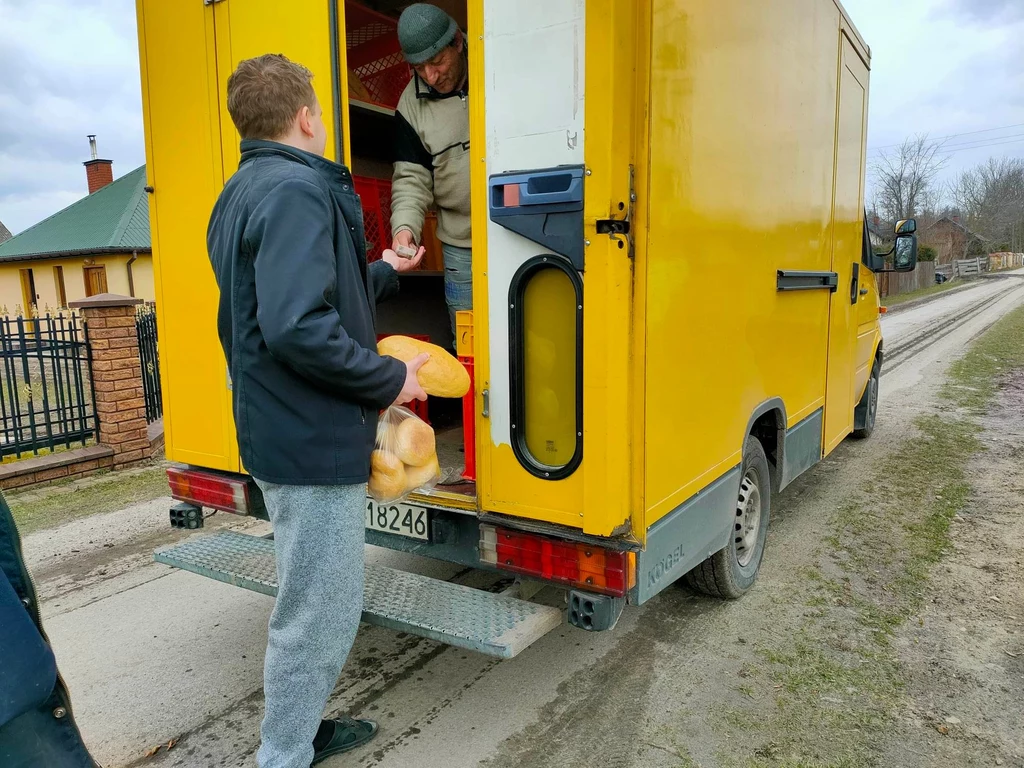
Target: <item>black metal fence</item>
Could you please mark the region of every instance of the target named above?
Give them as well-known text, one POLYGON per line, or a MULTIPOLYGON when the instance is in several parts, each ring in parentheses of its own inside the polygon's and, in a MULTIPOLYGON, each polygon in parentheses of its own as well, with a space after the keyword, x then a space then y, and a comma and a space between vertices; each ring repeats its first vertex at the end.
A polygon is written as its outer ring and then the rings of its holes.
POLYGON ((0 387, 0 456, 21 456, 86 444, 96 437, 98 429, 91 373, 91 357, 86 330, 81 319, 74 315, 47 315, 36 318, 0 317, 0 359, 2 363, 0 387))
POLYGON ((136 329, 141 362, 144 395, 147 421, 151 423, 162 417, 162 396, 159 361, 156 314, 154 305, 148 304, 140 307, 136 315, 136 329))

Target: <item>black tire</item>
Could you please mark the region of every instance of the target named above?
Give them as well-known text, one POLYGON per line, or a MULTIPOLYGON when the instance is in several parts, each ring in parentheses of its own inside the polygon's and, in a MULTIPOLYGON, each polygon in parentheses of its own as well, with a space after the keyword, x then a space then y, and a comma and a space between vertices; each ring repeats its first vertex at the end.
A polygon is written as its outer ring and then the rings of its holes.
POLYGON ((860 440, 869 438, 872 434, 876 423, 879 392, 879 366, 876 362, 872 369, 871 375, 863 395, 855 410, 855 425, 859 422, 864 425, 859 428, 855 428, 851 435, 855 438, 860 440))
POLYGON ((728 545, 710 557, 687 574, 685 580, 689 587, 710 596, 729 599, 739 598, 751 588, 756 580, 764 552, 770 514, 772 484, 768 462, 761 442, 751 436, 746 439, 741 468, 740 492, 735 511, 733 534, 728 545))

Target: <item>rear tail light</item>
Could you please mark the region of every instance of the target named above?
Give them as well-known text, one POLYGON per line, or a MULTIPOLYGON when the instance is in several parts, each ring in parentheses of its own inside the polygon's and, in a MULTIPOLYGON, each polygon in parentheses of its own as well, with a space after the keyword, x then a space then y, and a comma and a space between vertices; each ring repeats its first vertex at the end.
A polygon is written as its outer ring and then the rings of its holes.
POLYGON ((206 472, 180 468, 169 468, 167 472, 172 497, 176 500, 214 509, 247 516, 250 511, 249 486, 247 480, 206 472))
POLYGON ((608 550, 590 545, 485 525, 480 528, 480 556, 482 561, 493 565, 499 569, 533 577, 546 581, 578 587, 586 591, 622 597, 635 585, 635 559, 633 553, 608 550))

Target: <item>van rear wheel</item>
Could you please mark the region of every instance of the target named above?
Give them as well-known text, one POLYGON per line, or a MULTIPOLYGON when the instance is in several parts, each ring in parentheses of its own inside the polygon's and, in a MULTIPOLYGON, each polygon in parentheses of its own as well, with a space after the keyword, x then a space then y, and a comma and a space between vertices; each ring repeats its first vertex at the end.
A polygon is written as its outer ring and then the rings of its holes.
POLYGON ((748 436, 744 450, 739 491, 729 544, 689 572, 685 578, 690 587, 710 596, 731 599, 739 598, 752 587, 757 577, 763 556, 770 515, 771 483, 768 462, 760 441, 748 436))

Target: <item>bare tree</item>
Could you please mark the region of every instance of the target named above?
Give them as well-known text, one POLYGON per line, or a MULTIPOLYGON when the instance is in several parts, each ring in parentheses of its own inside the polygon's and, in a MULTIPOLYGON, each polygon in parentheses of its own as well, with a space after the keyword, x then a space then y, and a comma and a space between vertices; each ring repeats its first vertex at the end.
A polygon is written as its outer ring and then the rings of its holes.
POLYGON ((949 156, 940 152, 944 142, 930 141, 925 134, 907 139, 895 149, 882 152, 872 164, 872 171, 875 182, 874 206, 886 219, 893 220, 915 217, 925 209, 936 207, 937 199, 934 184, 936 177, 949 161, 949 156))
POLYGON ((1024 160, 1017 158, 991 158, 986 162, 962 172, 950 186, 950 197, 970 228, 990 238, 994 247, 1019 252, 1024 250, 1024 160))

